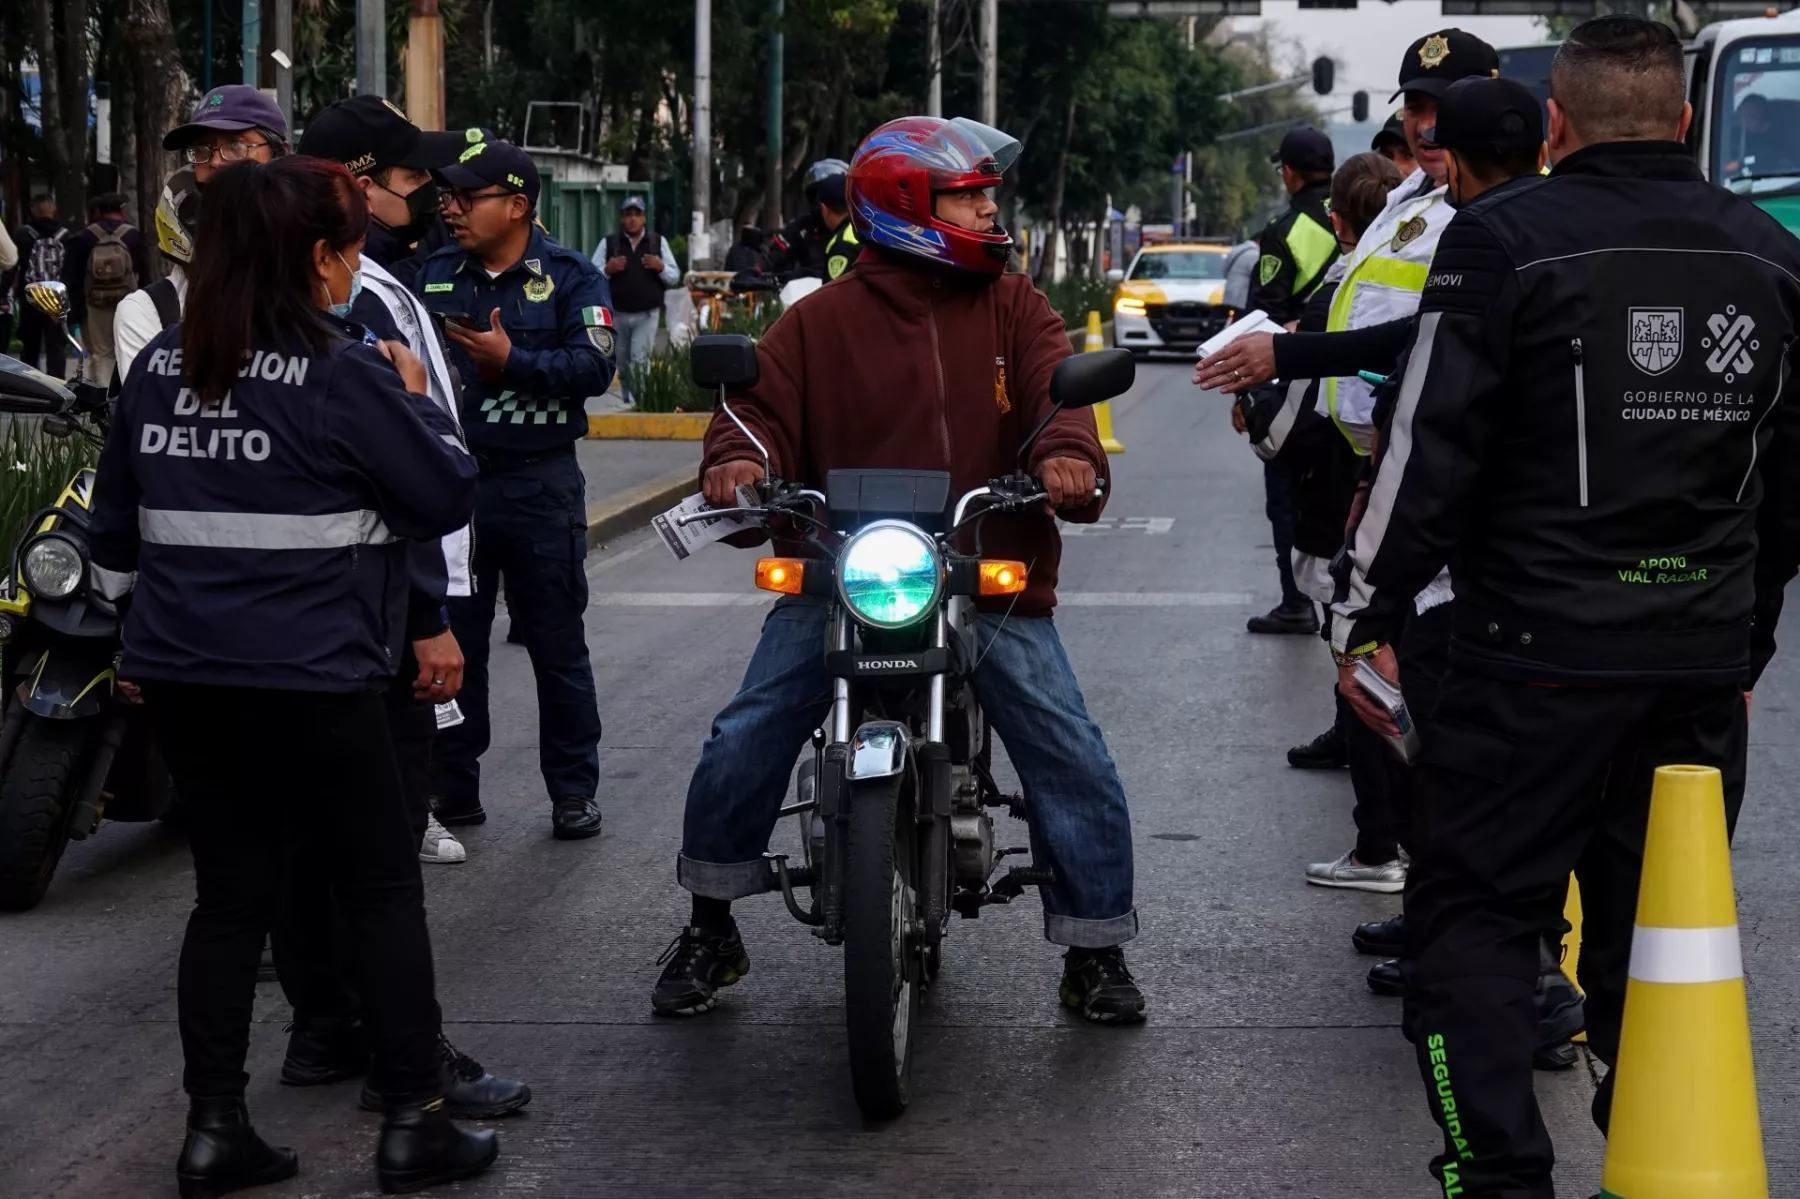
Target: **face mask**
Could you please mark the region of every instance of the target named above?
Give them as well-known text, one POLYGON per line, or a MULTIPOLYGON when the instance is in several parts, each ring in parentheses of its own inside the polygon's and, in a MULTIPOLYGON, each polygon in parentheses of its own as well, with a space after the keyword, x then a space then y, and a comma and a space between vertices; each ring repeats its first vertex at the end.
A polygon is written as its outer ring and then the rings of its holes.
POLYGON ((330 303, 329 310, 336 318, 347 319, 350 315, 351 311, 362 290, 362 279, 360 270, 352 270, 340 254, 336 254, 341 264, 351 271, 351 279, 349 295, 345 303, 330 303))
POLYGON ((438 214, 440 205, 440 192, 436 182, 428 182, 404 197, 410 219, 406 226, 391 230, 397 237, 409 243, 416 241, 424 235, 438 214))

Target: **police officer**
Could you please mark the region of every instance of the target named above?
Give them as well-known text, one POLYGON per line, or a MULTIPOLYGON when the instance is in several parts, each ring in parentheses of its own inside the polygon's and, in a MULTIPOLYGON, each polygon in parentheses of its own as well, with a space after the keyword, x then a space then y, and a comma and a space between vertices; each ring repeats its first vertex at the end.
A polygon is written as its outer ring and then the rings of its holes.
POLYGON ((836 175, 822 181, 817 191, 821 218, 830 231, 826 240, 824 275, 827 281, 836 279, 853 266, 861 251, 861 244, 849 215, 846 194, 848 175, 836 175))
POLYGON ((1258 238, 1261 252, 1248 305, 1261 310, 1279 324, 1296 322, 1307 297, 1323 280, 1326 270, 1340 253, 1328 214, 1330 185, 1335 163, 1333 146, 1328 137, 1316 129, 1304 127, 1288 131, 1270 162, 1277 164, 1290 202, 1287 210, 1269 222, 1258 238))
POLYGON ((499 574, 504 572, 511 618, 523 627, 537 682, 541 771, 553 808, 553 832, 562 840, 597 836, 602 814, 596 798, 601 725, 583 621, 587 602, 584 483, 573 446, 586 433, 585 398, 605 392, 614 372, 610 296, 605 280, 587 258, 552 241, 533 221, 540 188, 539 174, 528 153, 503 141, 485 141, 466 148, 458 163, 438 172, 446 222, 457 243, 428 258, 418 279, 425 306, 443 325, 452 359, 463 379, 462 424, 482 470, 475 519, 475 595, 449 600, 453 631, 464 652, 463 724, 444 731, 433 757, 439 819, 449 826, 485 821, 480 791, 480 758, 489 745, 488 656, 499 574))
POLYGON ((808 169, 802 190, 807 210, 783 227, 770 241, 769 254, 771 269, 781 275, 824 277, 825 263, 825 244, 831 232, 819 210, 819 188, 829 178, 847 176, 849 165, 842 160, 829 158, 814 162, 808 169))
MULTIPOLYGON (((1418 590, 1450 562, 1457 590, 1449 665, 1417 774, 1420 799, 1407 904, 1409 1030, 1445 1147, 1431 1165, 1448 1194, 1551 1197, 1553 1150, 1531 1089, 1540 932, 1557 919, 1568 872, 1580 878, 1585 914, 1581 971, 1591 1048, 1609 1065, 1616 1060, 1653 768, 1673 762, 1716 766, 1724 773, 1728 823, 1743 800, 1748 688, 1773 653, 1773 623, 1800 556, 1800 487, 1784 477, 1800 459, 1800 402, 1784 387, 1800 312, 1800 247, 1750 202, 1707 184, 1682 139, 1689 122, 1680 41, 1662 24, 1613 15, 1579 25, 1560 49, 1552 72, 1549 136, 1554 172, 1493 189, 1462 208, 1443 235, 1421 303, 1419 326, 1370 498, 1352 539, 1353 578, 1333 624, 1344 692, 1372 727, 1392 725, 1349 680, 1359 659, 1393 678, 1392 638, 1418 590)), ((1446 127, 1441 117, 1434 140, 1451 148, 1485 133, 1446 127)), ((1610 1113, 1610 1074, 1594 1104, 1603 1131, 1610 1113)))
POLYGON ((1418 168, 1406 135, 1403 113, 1397 112, 1388 118, 1371 140, 1371 150, 1385 156, 1400 169, 1404 177, 1418 168))

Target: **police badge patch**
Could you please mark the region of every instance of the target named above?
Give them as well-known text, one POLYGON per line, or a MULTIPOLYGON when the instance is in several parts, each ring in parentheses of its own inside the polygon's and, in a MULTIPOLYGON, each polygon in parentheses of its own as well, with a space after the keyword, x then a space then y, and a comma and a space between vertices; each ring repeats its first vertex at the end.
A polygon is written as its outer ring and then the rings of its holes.
POLYGON ((1282 261, 1277 255, 1265 254, 1259 259, 1258 268, 1258 277, 1260 285, 1268 285, 1279 273, 1282 267, 1282 261))
POLYGON ((1684 315, 1683 308, 1631 308, 1628 315, 1628 348, 1631 361, 1645 374, 1653 376, 1665 373, 1676 365, 1682 356, 1684 315))
POLYGON ((614 357, 615 335, 609 308, 597 307, 585 307, 582 311, 582 318, 590 343, 608 357, 614 357))
POLYGON ((534 302, 542 302, 548 300, 553 292, 555 287, 553 279, 547 275, 542 275, 529 280, 524 285, 523 292, 527 299, 534 302))
POLYGON ((1422 216, 1415 216, 1403 224, 1396 233, 1390 244, 1391 250, 1398 251, 1408 243, 1416 239, 1426 231, 1427 223, 1422 216))
POLYGON ((1427 38, 1418 52, 1421 67, 1425 69, 1434 69, 1442 65, 1450 55, 1450 48, 1447 37, 1439 34, 1427 38))

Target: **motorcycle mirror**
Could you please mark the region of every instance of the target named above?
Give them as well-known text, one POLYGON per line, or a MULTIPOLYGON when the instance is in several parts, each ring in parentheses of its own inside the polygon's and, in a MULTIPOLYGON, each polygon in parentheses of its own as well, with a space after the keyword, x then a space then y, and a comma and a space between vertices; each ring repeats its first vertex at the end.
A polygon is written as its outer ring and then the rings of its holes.
POLYGON ((764 445, 732 409, 727 399, 727 389, 753 387, 759 378, 759 368, 753 341, 745 335, 702 335, 694 339, 690 352, 690 372, 695 385, 717 389, 719 407, 753 445, 762 459, 765 477, 772 473, 769 453, 764 445))
POLYGON ((1056 366, 1049 385, 1052 408, 1022 444, 1018 458, 1020 469, 1024 470, 1036 442, 1058 411, 1087 408, 1128 391, 1135 381, 1135 360, 1129 350, 1111 349, 1072 354, 1056 366))
POLYGON ((28 284, 25 289, 27 299, 44 314, 55 320, 65 320, 71 312, 67 286, 58 279, 28 284))
POLYGON ((0 355, 0 411, 23 414, 58 414, 72 409, 75 403, 74 394, 60 382, 14 358, 0 355))

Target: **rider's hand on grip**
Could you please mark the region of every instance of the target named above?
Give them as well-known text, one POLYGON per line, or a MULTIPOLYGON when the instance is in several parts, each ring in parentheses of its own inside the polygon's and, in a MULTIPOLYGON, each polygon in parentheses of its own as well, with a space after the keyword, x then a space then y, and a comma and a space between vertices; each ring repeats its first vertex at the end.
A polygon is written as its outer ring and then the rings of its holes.
POLYGON ((1092 503, 1095 497, 1097 474, 1095 468, 1084 460, 1072 458, 1051 458, 1042 463, 1038 473, 1052 509, 1080 508, 1092 503))
POLYGON ((703 493, 708 503, 714 507, 725 508, 737 506, 737 490, 741 485, 759 483, 766 475, 760 464, 742 460, 735 460, 710 468, 704 474, 703 493))

